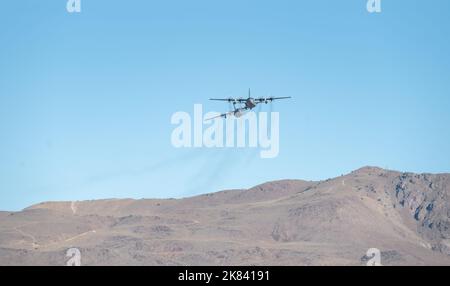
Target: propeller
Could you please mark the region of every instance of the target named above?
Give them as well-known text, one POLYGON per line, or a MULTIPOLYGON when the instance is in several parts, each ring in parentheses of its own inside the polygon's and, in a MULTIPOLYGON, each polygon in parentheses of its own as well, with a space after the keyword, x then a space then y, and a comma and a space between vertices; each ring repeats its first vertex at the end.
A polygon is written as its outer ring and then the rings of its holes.
POLYGON ((262 103, 265 102, 265 98, 264 98, 260 97, 262 98, 258 98, 255 100, 262 103))

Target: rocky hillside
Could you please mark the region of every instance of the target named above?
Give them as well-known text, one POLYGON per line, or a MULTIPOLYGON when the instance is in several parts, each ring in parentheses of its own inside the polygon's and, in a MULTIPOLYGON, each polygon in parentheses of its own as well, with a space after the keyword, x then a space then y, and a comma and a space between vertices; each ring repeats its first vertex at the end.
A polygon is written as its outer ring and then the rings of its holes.
POLYGON ((66 265, 66 250, 73 247, 80 249, 82 265, 365 265, 368 258, 365 254, 369 248, 378 248, 381 252, 381 264, 386 265, 450 265, 450 175, 414 174, 391 171, 370 167, 366 167, 344 176, 318 182, 289 180, 266 183, 247 190, 224 191, 185 199, 149 200, 112 200, 69 202, 48 202, 32 206, 20 212, 0 212, 0 265, 66 265))

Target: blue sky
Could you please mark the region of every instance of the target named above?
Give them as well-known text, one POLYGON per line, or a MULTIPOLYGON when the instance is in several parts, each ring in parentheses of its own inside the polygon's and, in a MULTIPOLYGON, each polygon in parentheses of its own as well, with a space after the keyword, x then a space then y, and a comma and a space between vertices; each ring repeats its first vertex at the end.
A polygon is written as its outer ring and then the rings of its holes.
POLYGON ((17 210, 41 201, 111 198, 149 198, 180 197, 232 188, 245 188, 267 181, 286 178, 317 180, 337 176, 366 165, 372 165, 405 171, 424 172, 450 172, 450 95, 450 16, 450 1, 382 0, 382 14, 368 14, 365 0, 265 1, 261 0, 193 1, 126 1, 82 0, 81 14, 67 14, 64 0, 15 0, 2 3, 0 17, 0 210, 17 210), (259 159, 259 152, 251 149, 174 149, 169 141, 174 126, 170 124, 170 116, 177 111, 193 112, 193 103, 203 103, 205 109, 221 111, 228 106, 206 101, 210 97, 244 96, 250 86, 255 96, 293 96, 290 102, 276 102, 272 109, 280 112, 280 155, 274 159, 259 159))

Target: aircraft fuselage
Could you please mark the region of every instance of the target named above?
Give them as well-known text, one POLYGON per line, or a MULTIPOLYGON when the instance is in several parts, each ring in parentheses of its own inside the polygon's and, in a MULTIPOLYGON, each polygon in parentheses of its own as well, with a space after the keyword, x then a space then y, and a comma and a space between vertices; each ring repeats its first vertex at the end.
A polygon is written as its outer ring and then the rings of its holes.
POLYGON ((257 106, 256 105, 256 104, 253 98, 248 98, 245 103, 245 107, 251 110, 252 109, 257 106))

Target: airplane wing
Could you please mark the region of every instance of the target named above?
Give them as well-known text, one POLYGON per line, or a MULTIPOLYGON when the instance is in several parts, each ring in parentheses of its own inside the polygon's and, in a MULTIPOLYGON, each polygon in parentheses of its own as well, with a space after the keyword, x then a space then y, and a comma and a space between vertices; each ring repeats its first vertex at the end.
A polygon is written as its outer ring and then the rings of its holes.
POLYGON ((274 101, 275 100, 288 99, 292 97, 270 97, 266 98, 259 98, 254 100, 259 103, 265 102, 265 103, 274 101))
POLYGON ((216 118, 221 118, 219 117, 225 118, 230 115, 234 114, 234 111, 229 111, 231 112, 224 113, 217 116, 212 117, 207 119, 205 119, 205 122, 212 120, 216 118))
POLYGON ((216 101, 223 101, 232 102, 236 99, 231 98, 223 99, 214 98, 210 98, 209 100, 216 101))
POLYGON ((246 101, 246 99, 238 98, 239 99, 233 98, 225 98, 227 99, 219 98, 210 98, 210 100, 215 101, 222 101, 231 102, 242 103, 246 101))
POLYGON ((235 110, 227 112, 211 118, 206 119, 205 122, 216 118, 223 117, 221 118, 226 118, 231 115, 233 115, 237 117, 240 117, 243 113, 244 112, 248 110, 250 108, 244 107, 243 108, 239 108, 235 110))
POLYGON ((268 99, 272 100, 287 99, 292 98, 290 96, 288 97, 271 97, 268 99))

